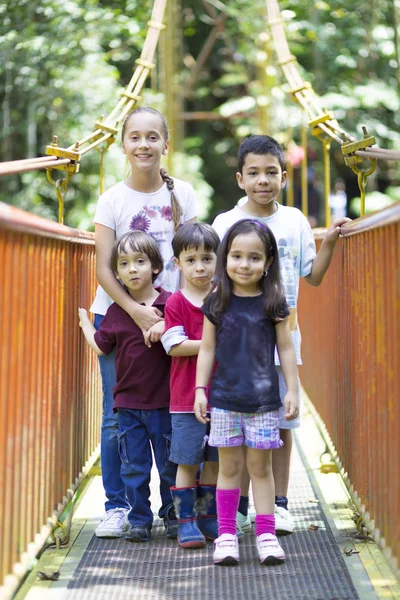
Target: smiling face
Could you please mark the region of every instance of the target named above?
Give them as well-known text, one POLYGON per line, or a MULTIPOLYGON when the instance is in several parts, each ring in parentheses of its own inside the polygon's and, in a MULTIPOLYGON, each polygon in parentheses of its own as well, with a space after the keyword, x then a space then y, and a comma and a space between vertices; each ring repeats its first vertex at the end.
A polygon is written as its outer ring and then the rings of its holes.
POLYGON ((229 279, 232 281, 232 289, 235 294, 240 295, 256 295, 260 293, 260 281, 264 275, 264 271, 268 268, 273 259, 271 258, 267 260, 267 256, 263 242, 255 232, 250 233, 238 234, 233 240, 227 255, 227 263, 226 268, 229 279))
POLYGON ((118 255, 117 264, 117 273, 119 278, 132 294, 138 293, 145 294, 152 289, 153 274, 159 274, 159 269, 153 269, 149 256, 145 253, 128 248, 123 252, 118 255))
POLYGON ((185 281, 188 285, 197 289, 202 289, 210 287, 212 277, 214 276, 216 264, 216 255, 214 252, 205 250, 204 246, 200 246, 196 249, 195 247, 190 247, 180 252, 179 259, 175 259, 175 262, 184 275, 185 281))
POLYGON ((251 215, 263 217, 272 215, 275 211, 275 200, 286 183, 286 171, 282 171, 278 158, 272 154, 259 154, 249 153, 246 156, 243 166, 243 171, 236 174, 238 184, 241 189, 245 190, 249 201, 243 207, 246 212, 251 215))
POLYGON ((160 170, 160 165, 161 155, 167 153, 168 149, 168 141, 165 137, 162 119, 156 114, 148 112, 138 112, 131 115, 126 123, 124 127, 123 144, 123 150, 127 157, 131 165, 133 171, 138 170, 143 171, 160 170))

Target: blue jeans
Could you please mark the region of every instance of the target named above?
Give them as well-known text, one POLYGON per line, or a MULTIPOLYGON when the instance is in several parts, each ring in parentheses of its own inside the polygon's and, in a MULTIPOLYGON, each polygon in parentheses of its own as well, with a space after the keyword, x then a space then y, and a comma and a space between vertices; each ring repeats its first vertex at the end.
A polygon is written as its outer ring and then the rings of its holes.
POLYGON ((121 475, 124 482, 128 499, 132 508, 128 515, 128 519, 131 526, 152 526, 153 520, 153 514, 150 505, 150 477, 152 465, 152 447, 160 479, 160 492, 162 505, 159 511, 160 519, 165 515, 167 507, 172 503, 170 487, 175 485, 177 465, 169 462, 169 449, 171 434, 171 420, 168 408, 147 410, 126 409, 118 408, 118 440, 121 459, 121 475))
MULTIPOLYGON (((100 448, 101 459, 102 479, 107 499, 105 506, 106 511, 115 508, 130 508, 126 498, 125 487, 121 475, 121 462, 118 449, 117 431, 118 425, 118 415, 113 413, 113 389, 116 383, 115 360, 115 350, 111 353, 104 356, 99 356, 100 369, 102 381, 103 397, 103 409, 101 431, 101 450, 100 448)), ((94 321, 95 328, 98 329, 104 316, 96 314, 94 321)))

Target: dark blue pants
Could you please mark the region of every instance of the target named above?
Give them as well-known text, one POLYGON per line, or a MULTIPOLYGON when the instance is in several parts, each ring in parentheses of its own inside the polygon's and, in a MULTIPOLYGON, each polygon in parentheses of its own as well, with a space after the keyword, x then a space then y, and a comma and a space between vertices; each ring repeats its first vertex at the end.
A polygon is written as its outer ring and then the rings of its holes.
MULTIPOLYGON (((103 407, 101 431, 101 461, 102 479, 107 499, 105 506, 106 511, 115 508, 130 508, 126 498, 125 487, 120 474, 121 468, 121 462, 118 449, 117 431, 118 425, 118 419, 117 414, 113 413, 113 389, 116 383, 115 362, 115 350, 107 356, 99 356, 100 369, 102 381, 103 397, 103 407)), ((98 329, 104 316, 96 314, 94 321, 95 328, 98 329)))
POLYGON ((162 505, 159 511, 160 519, 165 515, 166 509, 171 503, 170 487, 175 485, 177 465, 169 463, 169 447, 171 436, 171 420, 168 408, 150 410, 118 409, 118 419, 119 427, 117 432, 119 451, 121 459, 121 475, 131 509, 128 516, 131 526, 151 526, 153 522, 153 515, 150 505, 150 475, 153 462, 151 448, 153 451, 160 479, 160 492, 162 505))

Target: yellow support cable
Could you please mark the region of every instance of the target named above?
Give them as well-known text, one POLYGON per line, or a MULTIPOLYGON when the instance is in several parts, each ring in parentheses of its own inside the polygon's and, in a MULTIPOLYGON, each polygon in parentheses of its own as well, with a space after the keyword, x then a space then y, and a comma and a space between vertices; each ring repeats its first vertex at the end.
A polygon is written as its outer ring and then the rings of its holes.
POLYGON ((323 147, 324 167, 324 193, 325 215, 325 225, 327 228, 330 227, 331 219, 329 202, 330 188, 331 179, 330 174, 330 141, 325 139, 326 140, 322 140, 323 147))
POLYGON ((47 170, 47 179, 56 187, 56 191, 59 202, 59 222, 63 222, 64 201, 67 185, 73 174, 79 170, 79 162, 81 157, 95 148, 100 148, 100 186, 104 191, 104 153, 115 140, 120 125, 140 99, 140 92, 150 71, 155 65, 153 61, 160 33, 165 27, 163 20, 167 0, 155 0, 152 11, 151 18, 147 24, 148 28, 147 35, 142 50, 141 57, 135 60, 136 67, 129 83, 121 94, 121 98, 108 116, 95 121, 95 128, 93 132, 67 148, 60 148, 57 143, 57 136, 53 136, 53 141, 46 149, 46 154, 63 159, 67 158, 71 160, 70 164, 55 165, 47 170), (52 168, 65 170, 70 174, 63 180, 54 180, 51 174, 52 168))
MULTIPOLYGON (((325 180, 324 188, 326 221, 328 227, 330 222, 330 209, 328 200, 330 192, 330 170, 329 151, 331 139, 336 141, 342 148, 346 163, 357 175, 361 198, 361 215, 365 209, 365 186, 368 175, 372 173, 375 168, 376 158, 370 157, 372 163, 371 169, 361 172, 355 165, 363 160, 359 158, 362 151, 366 151, 367 147, 376 142, 364 133, 364 140, 358 141, 340 127, 333 114, 320 107, 319 99, 313 90, 311 84, 303 79, 297 68, 297 60, 290 52, 284 29, 284 24, 280 11, 278 0, 266 0, 267 12, 278 61, 290 86, 290 93, 294 101, 300 104, 308 116, 311 130, 323 143, 325 180)), ((393 159, 398 159, 396 152, 385 151, 388 159, 390 152, 393 159)), ((302 201, 304 197, 305 184, 302 173, 302 201)), ((383 156, 384 152, 380 149, 376 149, 377 157, 383 156)))

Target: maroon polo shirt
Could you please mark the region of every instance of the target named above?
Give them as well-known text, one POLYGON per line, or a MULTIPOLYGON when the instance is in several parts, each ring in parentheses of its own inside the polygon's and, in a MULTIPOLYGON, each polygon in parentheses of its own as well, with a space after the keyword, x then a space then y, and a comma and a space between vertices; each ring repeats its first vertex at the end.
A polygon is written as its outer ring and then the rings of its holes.
MULTIPOLYGON (((133 320, 118 304, 114 303, 108 309, 94 338, 99 348, 104 354, 108 354, 116 347, 116 385, 113 391, 114 397, 114 410, 120 408, 150 410, 169 407, 169 384, 171 359, 165 352, 161 342, 153 343, 149 349, 144 343, 142 331, 133 320)), ((152 306, 157 308, 164 314, 165 301, 172 294, 160 288, 156 288, 159 294, 152 306)))

